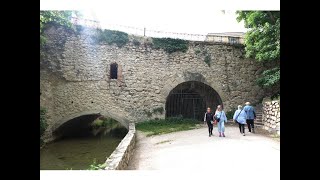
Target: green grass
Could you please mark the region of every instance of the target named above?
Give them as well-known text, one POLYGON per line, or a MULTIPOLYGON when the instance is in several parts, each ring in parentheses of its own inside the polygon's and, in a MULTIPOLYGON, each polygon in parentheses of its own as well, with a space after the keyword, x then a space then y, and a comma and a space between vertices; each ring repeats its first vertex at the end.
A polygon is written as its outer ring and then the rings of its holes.
POLYGON ((146 136, 165 134, 173 132, 189 130, 197 128, 197 124, 201 123, 197 120, 192 119, 174 118, 166 118, 168 119, 150 120, 138 123, 136 125, 137 130, 139 130, 146 133, 147 134, 146 136))

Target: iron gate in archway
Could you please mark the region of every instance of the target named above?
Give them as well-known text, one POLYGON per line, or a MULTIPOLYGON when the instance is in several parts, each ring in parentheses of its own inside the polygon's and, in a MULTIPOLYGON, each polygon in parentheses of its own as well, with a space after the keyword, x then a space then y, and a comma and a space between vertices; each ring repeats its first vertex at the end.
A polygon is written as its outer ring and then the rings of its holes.
POLYGON ((168 105, 166 110, 167 116, 172 117, 181 116, 184 118, 188 118, 200 120, 203 118, 203 113, 206 108, 206 105, 203 99, 200 95, 200 94, 195 92, 191 92, 187 90, 180 90, 180 92, 176 92, 172 93, 168 99, 167 103, 168 105))
POLYGON ((222 104, 220 97, 214 89, 207 85, 201 82, 194 81, 185 82, 180 84, 173 89, 169 94, 167 98, 166 105, 166 117, 177 117, 181 116, 184 118, 189 118, 199 120, 203 120, 204 115, 207 107, 211 107, 212 111, 214 111, 217 105, 222 104))

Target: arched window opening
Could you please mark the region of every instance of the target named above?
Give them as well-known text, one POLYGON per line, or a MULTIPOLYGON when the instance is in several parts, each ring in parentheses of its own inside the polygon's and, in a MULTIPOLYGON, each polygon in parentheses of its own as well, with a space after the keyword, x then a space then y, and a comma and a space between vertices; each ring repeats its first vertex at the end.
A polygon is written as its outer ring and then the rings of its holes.
POLYGON ((110 79, 117 79, 118 77, 118 67, 117 63, 114 63, 110 65, 110 79))

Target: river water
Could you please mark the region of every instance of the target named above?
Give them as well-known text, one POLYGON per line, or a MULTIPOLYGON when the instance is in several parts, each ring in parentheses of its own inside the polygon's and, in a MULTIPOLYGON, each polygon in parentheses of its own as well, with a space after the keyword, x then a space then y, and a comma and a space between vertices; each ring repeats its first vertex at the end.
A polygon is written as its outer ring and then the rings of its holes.
POLYGON ((111 154, 115 149, 121 141, 126 134, 126 132, 116 135, 109 134, 98 136, 93 136, 71 138, 67 138, 48 144, 40 150, 40 170, 65 170, 69 169, 76 170, 85 170, 89 168, 90 164, 92 164, 95 159, 97 163, 102 164, 111 154))

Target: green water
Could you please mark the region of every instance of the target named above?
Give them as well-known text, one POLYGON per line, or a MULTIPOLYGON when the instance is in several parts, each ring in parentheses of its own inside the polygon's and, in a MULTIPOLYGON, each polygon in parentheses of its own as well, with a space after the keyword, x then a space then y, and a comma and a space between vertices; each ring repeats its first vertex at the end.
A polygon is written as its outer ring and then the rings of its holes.
POLYGON ((40 170, 64 170, 68 169, 79 170, 83 170, 88 169, 90 164, 92 164, 95 158, 97 163, 104 163, 105 161, 111 154, 115 149, 121 141, 125 135, 124 133, 123 135, 115 137, 109 135, 101 136, 81 137, 65 139, 60 140, 56 142, 51 143, 42 148, 40 152, 40 170))

